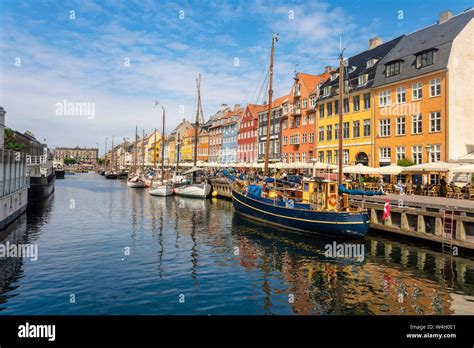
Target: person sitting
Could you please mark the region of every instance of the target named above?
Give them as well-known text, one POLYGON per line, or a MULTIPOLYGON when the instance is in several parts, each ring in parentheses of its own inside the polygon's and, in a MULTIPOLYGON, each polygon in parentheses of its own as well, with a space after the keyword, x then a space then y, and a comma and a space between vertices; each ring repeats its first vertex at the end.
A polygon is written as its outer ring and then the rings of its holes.
POLYGON ((404 194, 404 189, 405 185, 402 184, 401 180, 398 180, 396 187, 397 191, 398 189, 400 193, 400 195, 404 195, 405 193, 404 194))

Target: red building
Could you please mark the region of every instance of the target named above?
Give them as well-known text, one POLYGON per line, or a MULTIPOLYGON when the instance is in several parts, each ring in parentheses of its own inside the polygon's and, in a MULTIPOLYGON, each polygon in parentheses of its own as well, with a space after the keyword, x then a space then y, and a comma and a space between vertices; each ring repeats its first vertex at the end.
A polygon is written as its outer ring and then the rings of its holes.
POLYGON ((257 162, 258 158, 258 144, 257 140, 258 120, 258 112, 266 107, 262 105, 248 104, 245 109, 240 124, 237 143, 237 162, 245 162, 250 163, 257 162))

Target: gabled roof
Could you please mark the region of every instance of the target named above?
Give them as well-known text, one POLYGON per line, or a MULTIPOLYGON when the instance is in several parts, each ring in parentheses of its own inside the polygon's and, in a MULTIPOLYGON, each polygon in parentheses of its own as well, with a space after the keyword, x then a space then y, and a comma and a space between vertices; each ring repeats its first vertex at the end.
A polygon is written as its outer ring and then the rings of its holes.
POLYGON ((266 108, 267 107, 263 105, 251 104, 247 104, 247 108, 248 108, 250 113, 252 114, 254 118, 257 118, 258 113, 266 108))
MULTIPOLYGON (((347 67, 344 72, 344 80, 349 79, 350 82, 351 92, 355 92, 355 91, 369 88, 373 86, 377 67, 386 55, 393 50, 403 37, 402 35, 392 40, 385 43, 383 43, 376 47, 362 52, 356 55, 349 57, 348 60, 347 67), (362 86, 358 86, 357 77, 364 74, 368 74, 367 83, 362 86), (379 60, 371 67, 367 67, 367 62, 373 58, 379 60)), ((339 82, 339 75, 334 80, 329 79, 321 85, 320 89, 330 86, 338 86, 339 82)), ((339 69, 335 69, 330 72, 338 74, 339 69)), ((321 99, 326 97, 320 96, 321 99)))
POLYGON ((374 86, 378 86, 414 77, 420 75, 447 68, 452 42, 474 16, 474 10, 470 9, 442 23, 437 23, 404 36, 394 49, 389 52, 380 63, 377 69, 374 86), (432 49, 436 50, 433 64, 422 68, 416 68, 415 62, 417 54, 432 49), (385 77, 385 64, 398 60, 403 61, 403 66, 400 74, 389 77, 385 77))
POLYGON ((315 88, 315 87, 321 83, 323 83, 330 77, 329 73, 325 73, 318 75, 313 75, 299 72, 297 75, 298 80, 301 84, 301 86, 305 89, 308 94, 312 92, 315 88))

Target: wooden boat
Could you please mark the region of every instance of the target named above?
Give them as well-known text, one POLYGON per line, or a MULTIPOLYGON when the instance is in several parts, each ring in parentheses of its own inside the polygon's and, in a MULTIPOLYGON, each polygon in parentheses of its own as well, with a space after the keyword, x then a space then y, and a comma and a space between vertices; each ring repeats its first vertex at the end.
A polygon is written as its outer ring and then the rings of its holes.
POLYGON ((211 191, 211 184, 206 182, 198 184, 190 182, 185 183, 180 186, 174 188, 174 193, 179 196, 189 197, 196 198, 204 198, 208 197, 211 191))
MULTIPOLYGON (((338 237, 364 237, 369 227, 369 218, 366 209, 349 207, 348 193, 339 192, 343 188, 342 179, 342 134, 339 133, 339 172, 338 181, 310 180, 303 181, 299 188, 292 188, 291 194, 285 190, 285 185, 279 190, 276 178, 272 184, 269 180, 262 184, 247 185, 247 183, 230 176, 233 181, 231 193, 234 208, 239 213, 262 222, 277 225, 290 229, 338 237)), ((272 89, 274 46, 278 38, 274 34, 272 41, 269 82, 269 89, 266 145, 264 169, 264 176, 268 179, 268 161, 271 121, 272 89)), ((343 105, 343 94, 344 66, 341 52, 340 59, 339 83, 340 97, 339 105, 343 105)), ((342 132, 343 125, 342 106, 339 110, 339 130, 342 132)))
POLYGON ((127 186, 131 188, 144 188, 146 187, 146 183, 144 178, 140 175, 135 175, 135 176, 127 180, 127 186))

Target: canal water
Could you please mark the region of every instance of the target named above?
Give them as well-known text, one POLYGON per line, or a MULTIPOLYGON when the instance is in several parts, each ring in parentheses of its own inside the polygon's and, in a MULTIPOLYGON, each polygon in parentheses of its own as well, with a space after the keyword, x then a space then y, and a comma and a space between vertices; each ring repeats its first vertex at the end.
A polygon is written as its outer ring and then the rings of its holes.
POLYGON ((55 194, 44 203, 35 207, 0 235, 0 244, 30 244, 38 248, 37 261, 32 257, 0 258, 0 314, 189 314, 210 315, 237 314, 316 314, 474 314, 474 259, 471 255, 451 258, 440 253, 440 247, 416 244, 372 232, 363 242, 364 257, 330 257, 325 252, 333 240, 293 233, 256 223, 236 214, 229 200, 198 200, 175 197, 153 197, 144 189, 129 189, 123 181, 108 180, 96 174, 76 174, 57 181, 55 194))

